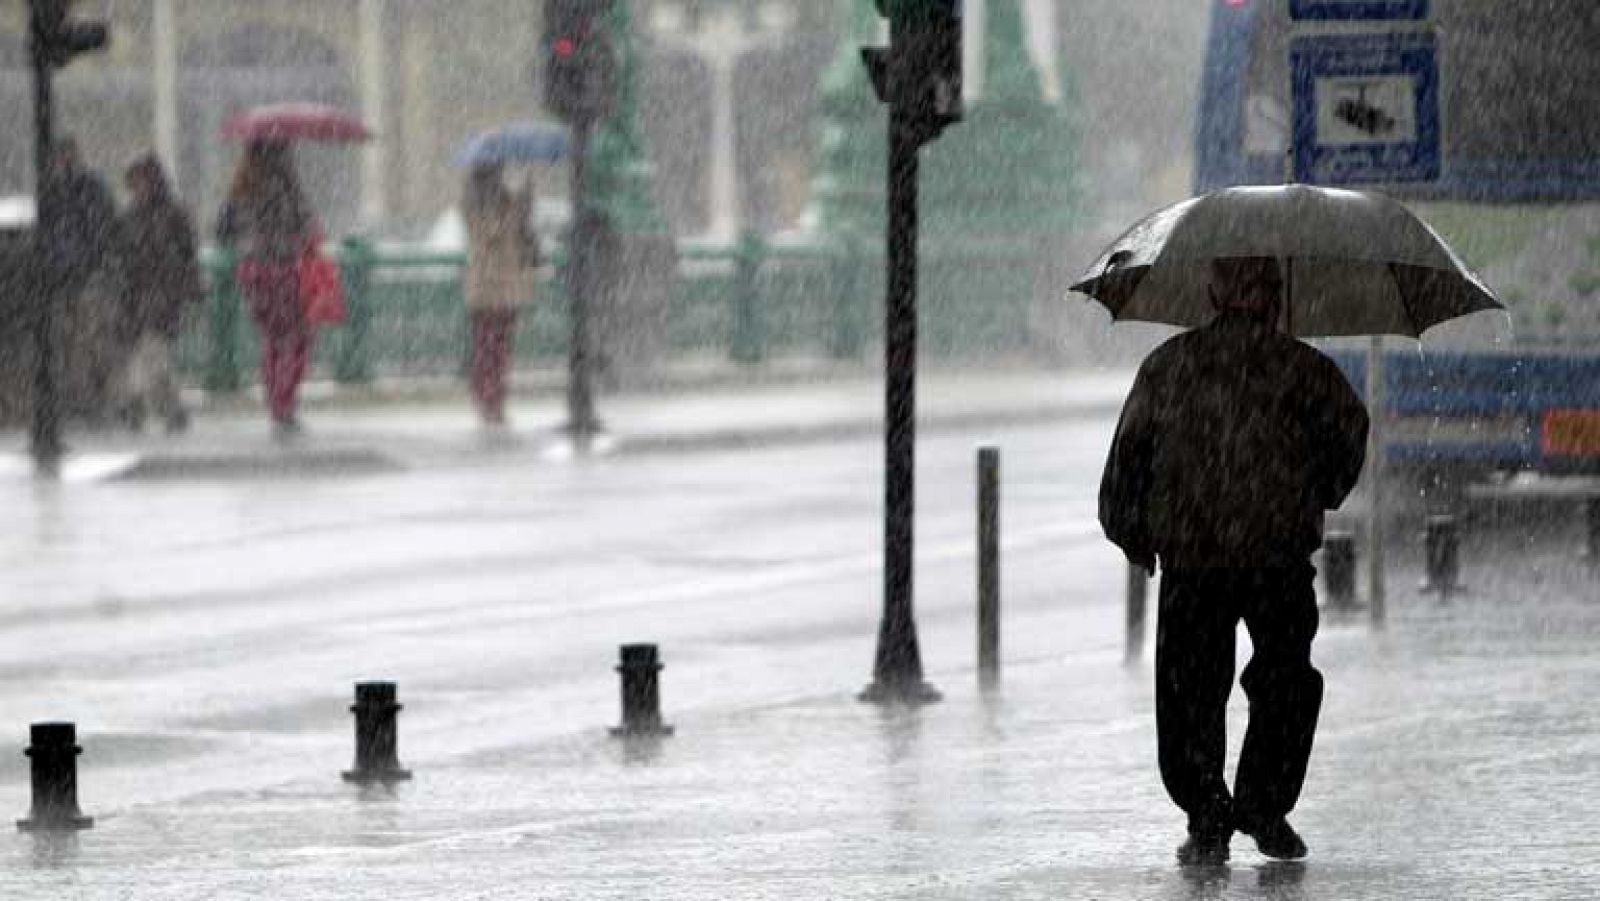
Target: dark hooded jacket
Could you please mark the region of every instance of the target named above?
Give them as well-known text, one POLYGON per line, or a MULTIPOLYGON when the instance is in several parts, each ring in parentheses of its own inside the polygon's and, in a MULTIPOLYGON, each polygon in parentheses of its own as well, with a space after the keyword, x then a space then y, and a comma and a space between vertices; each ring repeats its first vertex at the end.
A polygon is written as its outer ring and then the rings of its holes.
POLYGON ((85 168, 75 166, 51 172, 44 180, 39 207, 54 209, 54 216, 41 221, 41 237, 49 269, 66 283, 80 285, 110 260, 115 246, 116 210, 110 190, 97 174, 85 168))
POLYGON ((1205 327, 1174 337, 1151 354, 1141 367, 1119 422, 1101 485, 1098 515, 1108 538, 1124 550, 1130 560, 1147 565, 1158 555, 1162 566, 1173 569, 1273 567, 1300 564, 1320 545, 1324 512, 1340 505, 1356 482, 1363 465, 1368 419, 1363 405, 1339 369, 1323 353, 1239 314, 1229 313, 1205 327))
POLYGON ((202 279, 198 263, 195 232, 187 213, 168 196, 160 195, 148 201, 134 204, 124 213, 119 234, 122 241, 123 267, 126 283, 126 306, 123 326, 127 337, 135 337, 142 332, 152 332, 173 340, 178 336, 183 312, 187 306, 198 303, 202 295, 202 279))

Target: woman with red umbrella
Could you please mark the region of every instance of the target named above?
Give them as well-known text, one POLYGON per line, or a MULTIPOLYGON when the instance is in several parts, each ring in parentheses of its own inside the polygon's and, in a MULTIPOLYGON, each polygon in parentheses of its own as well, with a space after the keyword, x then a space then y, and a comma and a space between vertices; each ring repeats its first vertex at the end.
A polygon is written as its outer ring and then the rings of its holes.
POLYGON ((218 243, 234 248, 239 256, 235 276, 260 334, 262 377, 276 437, 286 439, 301 431, 296 412, 297 391, 307 369, 315 323, 308 315, 308 302, 317 322, 338 321, 325 304, 315 302, 330 293, 337 295, 337 275, 330 262, 315 253, 321 234, 314 212, 305 199, 295 171, 290 142, 302 140, 348 144, 368 140, 372 135, 357 118, 338 108, 316 103, 290 102, 255 107, 231 117, 222 127, 222 138, 247 143, 217 225, 218 243), (307 274, 315 275, 313 290, 300 283, 307 274))
POLYGON ((260 337, 262 379, 276 438, 285 439, 300 432, 296 411, 298 389, 307 369, 312 335, 301 296, 298 276, 300 259, 308 243, 315 240, 318 230, 313 212, 302 194, 287 141, 258 139, 247 144, 216 226, 218 242, 238 252, 236 278, 260 337))

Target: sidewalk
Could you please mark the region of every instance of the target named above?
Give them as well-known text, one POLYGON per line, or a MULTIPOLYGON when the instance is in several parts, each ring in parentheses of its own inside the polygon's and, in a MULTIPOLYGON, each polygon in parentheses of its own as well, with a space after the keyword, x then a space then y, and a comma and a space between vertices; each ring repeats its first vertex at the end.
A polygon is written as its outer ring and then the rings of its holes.
MULTIPOLYGON (((513 426, 499 434, 480 428, 465 396, 399 401, 334 395, 327 385, 307 385, 303 435, 285 445, 272 442, 264 415, 255 404, 238 403, 199 413, 189 434, 68 433, 67 441, 77 454, 63 464, 67 478, 155 478, 362 474, 503 460, 520 455, 547 458, 567 456, 573 451, 560 430, 565 419, 564 396, 555 392, 512 402, 508 414, 513 426)), ((854 377, 812 384, 705 387, 676 392, 637 392, 599 397, 596 405, 605 430, 592 449, 600 453, 671 452, 871 436, 882 433, 882 380, 854 377)), ((1081 371, 1073 372, 933 373, 919 384, 919 427, 926 429, 976 428, 1052 421, 1090 414, 1110 415, 1118 409, 1133 378, 1130 371, 1081 371)), ((11 433, 0 442, 0 473, 28 472, 25 434, 11 433)))

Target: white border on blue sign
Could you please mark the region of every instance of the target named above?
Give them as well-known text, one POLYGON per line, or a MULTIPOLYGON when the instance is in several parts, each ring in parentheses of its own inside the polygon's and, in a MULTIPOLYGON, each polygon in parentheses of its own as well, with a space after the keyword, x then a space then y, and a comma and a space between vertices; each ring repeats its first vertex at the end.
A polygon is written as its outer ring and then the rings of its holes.
POLYGON ((1428 17, 1429 0, 1290 0, 1290 18, 1296 20, 1420 20, 1428 17))
POLYGON ((1297 181, 1314 184, 1351 185, 1438 180, 1441 171, 1437 45, 1432 33, 1399 32, 1383 34, 1309 36, 1291 40, 1293 170, 1297 181), (1415 82, 1418 133, 1414 141, 1377 144, 1319 145, 1316 130, 1315 94, 1317 79, 1326 77, 1409 74, 1415 82))

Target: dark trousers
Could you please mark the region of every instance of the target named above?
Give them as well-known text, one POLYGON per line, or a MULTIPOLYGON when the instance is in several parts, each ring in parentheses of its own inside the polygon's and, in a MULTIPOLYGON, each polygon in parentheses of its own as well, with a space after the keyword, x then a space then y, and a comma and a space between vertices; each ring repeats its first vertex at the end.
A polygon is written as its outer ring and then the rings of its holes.
POLYGON ((1165 571, 1161 578, 1156 658, 1156 699, 1160 770, 1166 788, 1173 801, 1188 814, 1191 832, 1216 831, 1283 816, 1293 809, 1302 789, 1323 693, 1323 678, 1310 662, 1310 648, 1318 626, 1313 567, 1306 565, 1273 569, 1165 571), (1234 678, 1236 626, 1242 619, 1249 631, 1254 651, 1240 681, 1249 700, 1249 720, 1231 797, 1224 776, 1226 745, 1226 706, 1234 678))
POLYGON ((297 269, 295 264, 252 261, 241 265, 239 279, 252 318, 257 326, 260 345, 261 376, 273 422, 291 422, 295 417, 298 392, 309 365, 312 331, 306 317, 298 285, 297 269))

